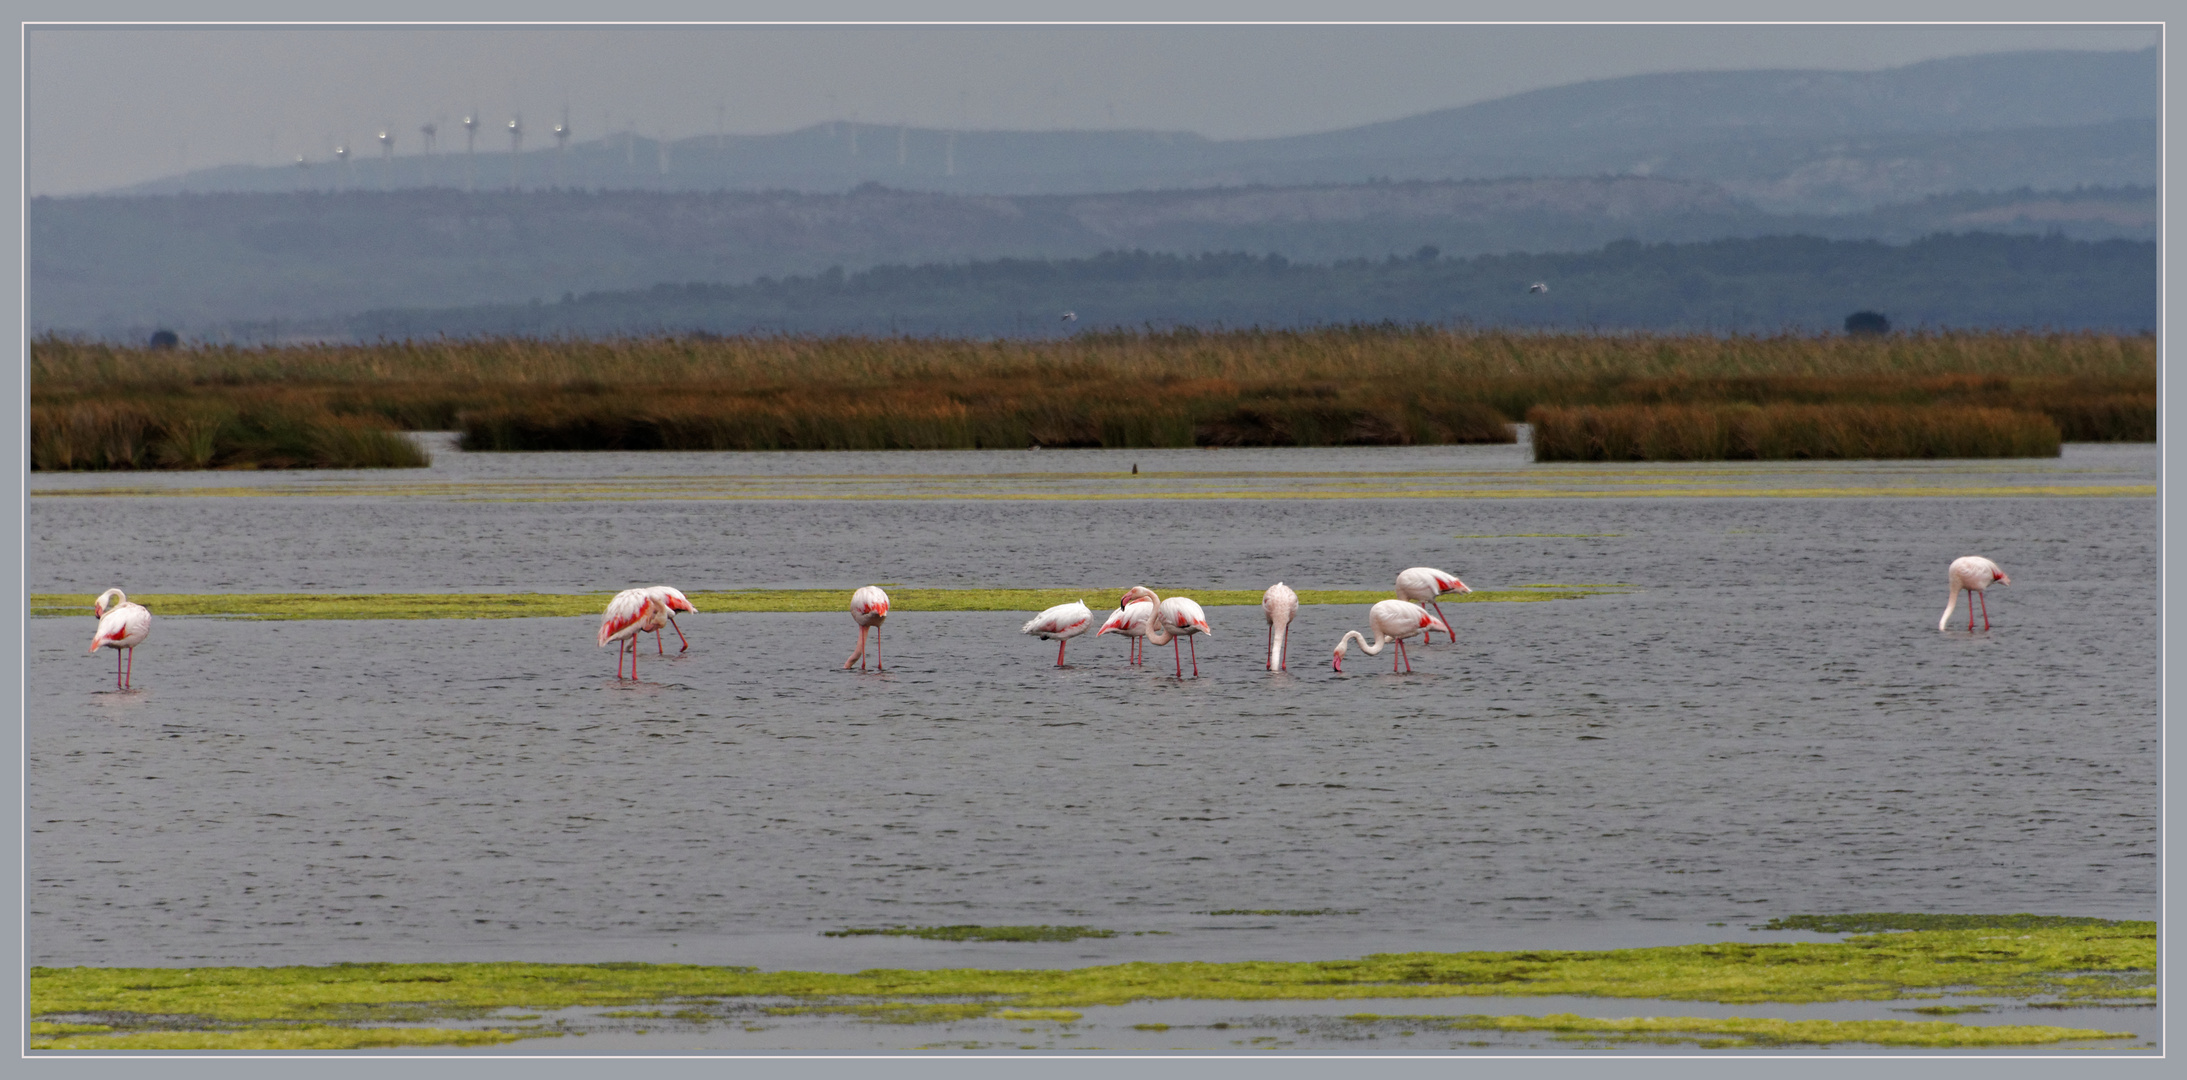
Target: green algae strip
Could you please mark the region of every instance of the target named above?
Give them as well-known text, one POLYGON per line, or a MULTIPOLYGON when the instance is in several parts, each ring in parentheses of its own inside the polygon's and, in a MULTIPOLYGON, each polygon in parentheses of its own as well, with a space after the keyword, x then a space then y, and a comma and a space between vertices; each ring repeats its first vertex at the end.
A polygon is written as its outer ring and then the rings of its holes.
POLYGON ((202 1031, 144 1030, 119 1033, 42 1036, 34 1023, 28 1045, 32 1050, 194 1050, 198 1049, 315 1050, 339 1050, 404 1047, 494 1045, 528 1037, 553 1036, 560 1033, 544 1030, 492 1030, 417 1028, 361 1028, 325 1025, 309 1025, 202 1031))
POLYGON ((1893 1047, 1964 1048, 2043 1045, 2067 1041, 2134 1038, 2133 1033, 2039 1025, 1965 1025, 1946 1022, 1878 1020, 1847 1021, 1752 1018, 1653 1017, 1605 1019, 1566 1014, 1539 1016, 1384 1016, 1357 1014, 1343 1018, 1357 1024, 1400 1024, 1411 1028, 1463 1031, 1552 1032, 1558 1040, 1670 1044, 1695 1043, 1707 1048, 1757 1047, 1859 1043, 1893 1047))
POLYGON ((1087 938, 1112 938, 1118 935, 1115 931, 1078 926, 1003 926, 949 925, 951 926, 854 928, 821 932, 825 937, 906 936, 929 940, 960 941, 1064 942, 1087 938))
MULTIPOLYGON (((179 1016, 207 1030, 250 1024, 331 1025, 361 1029, 390 1022, 423 1023, 443 1017, 483 1018, 498 1010, 649 1006, 696 998, 764 998, 777 1014, 834 1013, 885 1022, 914 1023, 989 1016, 1005 1009, 1067 1009, 1163 1000, 1263 1001, 1566 995, 1743 1003, 1930 1000, 1949 994, 2084 1004, 2155 1002, 2156 928, 2152 921, 2061 927, 1946 929, 1877 933, 1824 942, 1742 942, 1620 950, 1378 954, 1350 961, 1129 963, 1063 970, 871 970, 848 974, 687 965, 482 963, 180 968, 31 968, 31 1018, 48 1023, 101 1022, 118 1031, 61 1036, 55 1046, 120 1045, 96 1040, 134 1036, 133 1028, 175 1028, 179 1016)), ((1996 1027, 1966 1027, 1962 1040, 1995 1038, 1996 1027)), ((256 1037, 261 1031, 235 1030, 232 1038, 256 1037)), ((1920 1045, 1989 1045, 1963 1041, 1920 1045)))
MULTIPOLYGON (((528 593, 452 594, 319 594, 291 593, 130 595, 157 615, 219 616, 269 620, 491 618, 599 616, 613 592, 572 594, 528 593)), ((1036 611, 1081 599, 1097 610, 1112 606, 1127 586, 1101 586, 1087 589, 889 589, 892 614, 923 611, 1036 611)), ((686 593, 700 612, 759 613, 847 613, 851 588, 819 590, 741 590, 686 593)), ((1531 585, 1507 590, 1484 590, 1444 597, 1440 603, 1549 601, 1622 590, 1621 586, 1531 585)), ((68 594, 32 594, 29 613, 35 617, 88 616, 92 596, 68 594)), ((1369 605, 1393 596, 1388 589, 1374 590, 1299 590, 1302 605, 1369 605)), ((1205 606, 1259 606, 1263 593, 1251 590, 1183 590, 1205 606)), ((1173 590, 1156 587, 1166 597, 1173 590)))

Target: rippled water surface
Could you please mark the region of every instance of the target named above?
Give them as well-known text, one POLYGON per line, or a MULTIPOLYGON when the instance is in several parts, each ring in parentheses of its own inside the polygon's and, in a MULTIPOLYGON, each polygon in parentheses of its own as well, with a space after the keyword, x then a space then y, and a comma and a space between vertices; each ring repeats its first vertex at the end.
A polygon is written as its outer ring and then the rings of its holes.
POLYGON ((1303 608, 1287 675, 1262 671, 1258 609, 1213 608, 1196 679, 1175 679, 1167 652, 1135 670, 1114 638, 1077 640, 1059 671, 1052 647, 1016 634, 1025 613, 895 613, 885 628, 886 676, 836 671, 856 635, 846 615, 685 616, 689 654, 642 658, 641 682, 618 683, 590 619, 268 622, 163 617, 135 661, 136 692, 112 693, 111 659, 87 657, 88 617, 29 623, 29 957, 39 964, 249 963, 422 958, 654 960, 816 967, 1075 964, 1114 958, 1331 958, 1385 950, 1642 944, 1737 937, 1768 915, 1845 911, 2035 912, 2153 918, 2157 879, 2157 522, 2153 449, 2072 447, 2057 461, 1538 468, 1504 449, 813 455, 457 455, 422 473, 34 477, 29 575, 32 591, 580 591, 666 579, 683 587, 1082 586, 1098 608, 1120 587, 1381 587, 1403 566, 1441 565, 1480 589, 1532 583, 1620 583, 1629 591, 1556 602, 1447 606, 1461 642, 1412 650, 1414 675, 1357 654, 1336 674, 1327 651, 1363 609, 1303 608), (847 926, 960 924, 1086 924, 1120 936, 1038 946, 819 936, 847 926), (1946 563, 1979 550, 2015 580, 1992 593, 1992 632, 1937 631, 1946 563), (1234 908, 1322 912, 1295 916, 1208 915, 1234 908))

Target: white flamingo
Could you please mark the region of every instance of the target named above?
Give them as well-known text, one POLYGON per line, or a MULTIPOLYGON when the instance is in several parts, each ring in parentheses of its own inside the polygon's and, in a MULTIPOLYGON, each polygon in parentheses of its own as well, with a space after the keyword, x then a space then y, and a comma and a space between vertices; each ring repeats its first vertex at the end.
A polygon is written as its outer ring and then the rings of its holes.
POLYGON ((1969 615, 1968 630, 1972 632, 1976 603, 1979 596, 1982 609, 1983 627, 1986 632, 1990 627, 1986 609, 1986 590, 1992 583, 2010 585, 2010 578, 1991 560, 1978 556, 1966 556, 1955 560, 1948 568, 1949 597, 1939 623, 1939 631, 1945 629, 1962 592, 1968 593, 1969 615))
POLYGON ((1084 633, 1091 626, 1092 613, 1082 600, 1048 608, 1021 627, 1021 633, 1036 636, 1043 640, 1055 640, 1059 642, 1056 666, 1063 667, 1065 650, 1068 640, 1084 633))
MULTIPOLYGON (((1135 586, 1124 594, 1119 603, 1120 608, 1138 602, 1153 604, 1153 613, 1148 622, 1144 641, 1153 645, 1171 644, 1177 663, 1177 676, 1182 678, 1184 661, 1176 643, 1180 639, 1189 639, 1200 634, 1213 635, 1201 606, 1187 597, 1160 598, 1146 586, 1135 586)), ((1198 678, 1195 642, 1192 657, 1194 678, 1198 678)))
POLYGON ((850 612, 859 629, 858 647, 843 664, 844 669, 848 669, 854 661, 858 662, 861 671, 866 670, 864 661, 868 629, 872 630, 874 639, 874 662, 877 670, 886 670, 881 661, 880 638, 880 627, 889 614, 890 602, 887 593, 877 586, 864 586, 853 592, 850 604, 850 612))
POLYGON ((148 637, 152 619, 148 609, 127 599, 126 594, 120 588, 111 588, 95 599, 94 612, 99 621, 87 654, 95 654, 101 647, 115 649, 117 661, 117 688, 128 690, 133 667, 133 648, 148 637))
POLYGON ((1409 601, 1392 599, 1379 602, 1369 610, 1369 623, 1375 634, 1375 641, 1370 645, 1357 630, 1348 631, 1335 648, 1332 667, 1339 672, 1349 644, 1356 640, 1364 653, 1377 656, 1389 642, 1396 641, 1399 651, 1393 658, 1393 672, 1398 670, 1398 660, 1402 659, 1405 673, 1410 673, 1409 656, 1405 653, 1404 639, 1431 629, 1440 629, 1449 634, 1448 625, 1426 609, 1409 601))
POLYGON ((1154 614, 1154 604, 1143 600, 1132 602, 1111 613, 1102 626, 1096 632, 1096 636, 1111 632, 1116 632, 1131 639, 1130 664, 1137 665, 1143 663, 1143 641, 1149 624, 1154 614))
MULTIPOLYGON (((681 652, 688 651, 688 641, 672 618, 675 611, 696 612, 695 608, 681 591, 671 586, 658 585, 645 588, 647 592, 663 605, 667 625, 675 629, 682 644, 681 652)), ((658 654, 665 654, 659 628, 654 628, 658 654)))
POLYGON ((626 652, 630 655, 631 679, 636 680, 637 637, 645 631, 658 631, 667 623, 666 605, 647 588, 624 590, 611 599, 605 610, 597 639, 599 646, 603 647, 612 641, 619 643, 617 676, 622 679, 622 656, 626 652))
MULTIPOLYGON (((1418 604, 1433 606, 1444 630, 1448 636, 1448 624, 1437 602, 1441 595, 1452 592, 1471 593, 1471 589, 1454 574, 1430 567, 1414 567, 1400 572, 1396 578, 1396 593, 1398 598, 1418 604)), ((1423 635, 1423 644, 1432 643, 1432 635, 1423 635)))
POLYGON ((1262 608, 1270 628, 1269 650, 1267 664, 1267 670, 1287 670, 1288 628, 1295 615, 1299 603, 1296 592, 1279 581, 1264 592, 1262 608))

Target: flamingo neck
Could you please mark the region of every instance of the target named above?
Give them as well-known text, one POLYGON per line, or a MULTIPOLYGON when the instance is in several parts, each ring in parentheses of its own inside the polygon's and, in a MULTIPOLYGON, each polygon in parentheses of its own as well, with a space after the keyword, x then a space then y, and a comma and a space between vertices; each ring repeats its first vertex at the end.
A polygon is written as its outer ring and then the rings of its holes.
POLYGON ((1363 653, 1370 655, 1378 655, 1390 639, 1377 627, 1374 644, 1369 644, 1364 635, 1357 631, 1348 631, 1336 650, 1339 657, 1344 655, 1349 643, 1356 641, 1363 653))
POLYGON ((1268 665, 1272 669, 1282 664, 1288 635, 1288 621, 1281 623, 1272 623, 1268 665))

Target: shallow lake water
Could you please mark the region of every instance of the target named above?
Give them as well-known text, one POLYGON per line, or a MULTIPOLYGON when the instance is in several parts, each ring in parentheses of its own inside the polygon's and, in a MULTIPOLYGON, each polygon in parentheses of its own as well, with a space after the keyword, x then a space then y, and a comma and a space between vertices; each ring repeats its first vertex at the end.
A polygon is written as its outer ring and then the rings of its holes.
MULTIPOLYGON (((1784 937, 1747 928, 1774 915, 1853 911, 2023 912, 2152 919, 2158 891, 2158 541, 2153 448, 2075 446, 2045 461, 1533 467, 1519 448, 882 454, 461 455, 442 443, 431 471, 33 477, 28 575, 32 592, 581 591, 666 580, 685 588, 1001 585, 1082 588, 1097 609, 1121 586, 1383 588, 1403 566, 1439 565, 1480 589, 1543 583, 1628 586, 1574 601, 1445 605, 1461 640, 1411 649, 1413 675, 1356 652, 1336 674, 1328 651, 1364 607, 1303 607, 1286 674, 1263 671, 1259 610, 1214 607, 1196 678, 1177 679, 1166 649, 1135 670, 1116 638, 1079 638, 1058 670, 1053 647, 1017 634, 1026 612, 894 613, 885 630, 886 675, 837 671, 856 635, 847 615, 701 613, 681 618, 689 653, 641 659, 640 682, 618 682, 591 619, 270 622, 163 617, 135 660, 136 691, 113 693, 111 657, 85 657, 89 618, 29 621, 29 957, 34 964, 204 964, 446 959, 660 960, 837 970, 890 966, 1062 966, 1128 959, 1333 959, 1380 951, 1612 946, 1784 937), (844 927, 1083 924, 1118 936, 1033 945, 821 935, 844 927), (1990 595, 1991 631, 1936 630, 1951 558, 1986 553, 2014 577, 1990 595)), ((1408 1012, 1473 1013, 1464 1002, 1421 1002, 1408 1012)))

